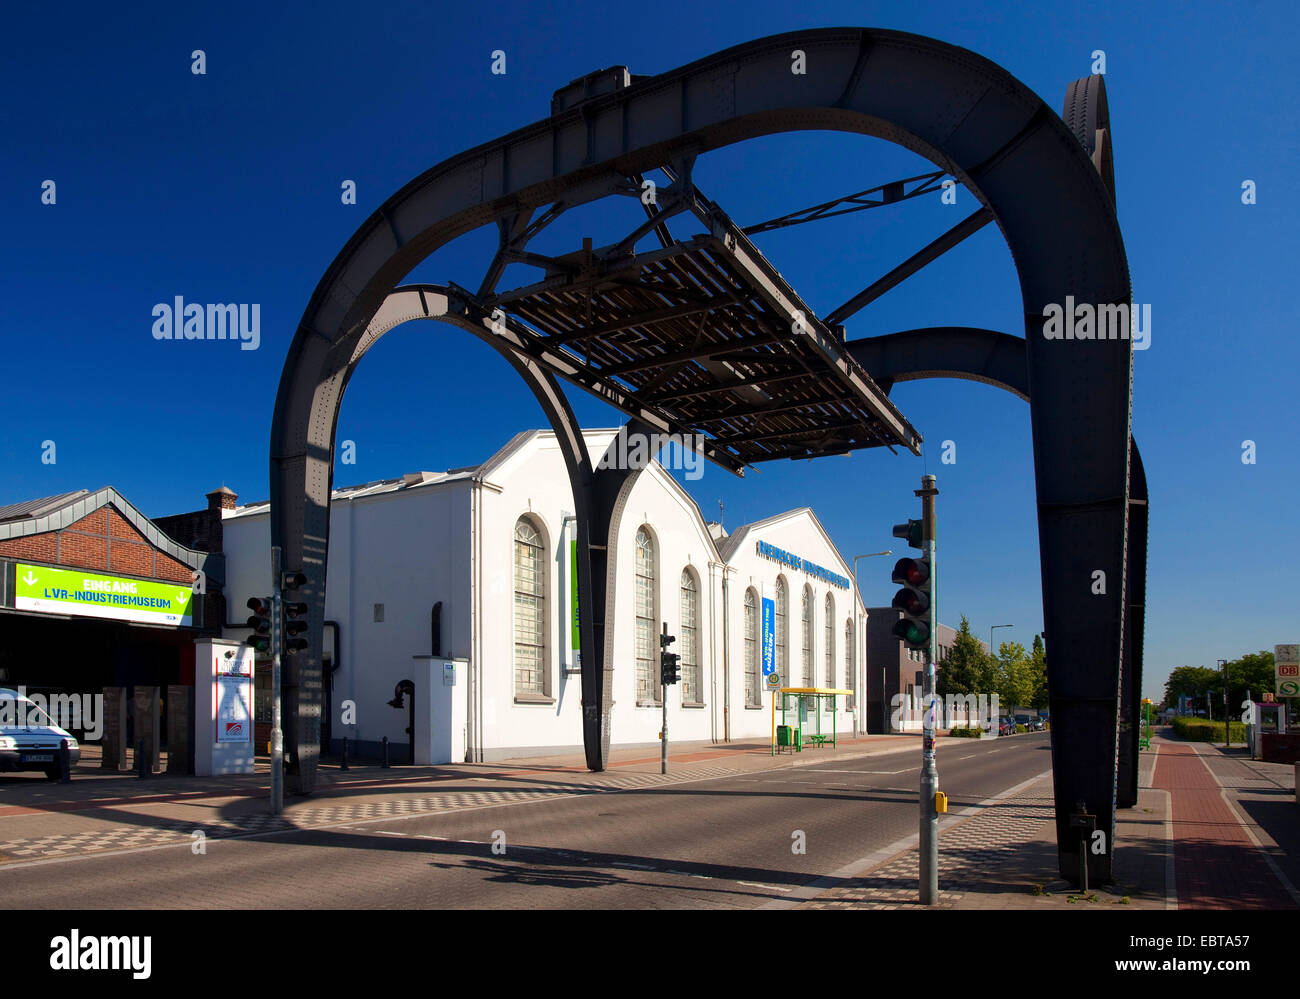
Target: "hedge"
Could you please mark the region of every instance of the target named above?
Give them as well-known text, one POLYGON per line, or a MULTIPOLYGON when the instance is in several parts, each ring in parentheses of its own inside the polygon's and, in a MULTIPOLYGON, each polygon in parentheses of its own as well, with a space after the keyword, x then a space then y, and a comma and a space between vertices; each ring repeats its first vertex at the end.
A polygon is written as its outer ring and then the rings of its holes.
MULTIPOLYGON (((1188 717, 1175 717, 1172 722, 1173 729, 1181 738, 1191 741, 1224 742, 1224 725, 1221 721, 1211 722, 1207 719, 1188 717)), ((1231 741, 1245 744, 1246 739, 1245 724, 1234 721, 1231 725, 1231 741)))

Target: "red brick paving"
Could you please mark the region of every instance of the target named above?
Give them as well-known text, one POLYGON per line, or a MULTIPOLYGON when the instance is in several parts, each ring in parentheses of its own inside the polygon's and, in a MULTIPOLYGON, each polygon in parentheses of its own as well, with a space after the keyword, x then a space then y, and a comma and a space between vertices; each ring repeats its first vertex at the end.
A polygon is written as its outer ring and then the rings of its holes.
POLYGON ((1182 909, 1294 909, 1295 904, 1279 882, 1224 799, 1220 787, 1192 745, 1161 742, 1152 780, 1155 787, 1171 792, 1178 907, 1182 909))

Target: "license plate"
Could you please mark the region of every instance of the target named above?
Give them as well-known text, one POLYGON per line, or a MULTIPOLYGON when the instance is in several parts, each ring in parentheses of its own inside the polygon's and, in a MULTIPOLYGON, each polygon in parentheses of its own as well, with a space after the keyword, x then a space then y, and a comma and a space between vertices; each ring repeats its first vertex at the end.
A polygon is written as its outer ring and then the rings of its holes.
POLYGON ((53 762, 53 754, 24 754, 22 757, 23 762, 53 762))

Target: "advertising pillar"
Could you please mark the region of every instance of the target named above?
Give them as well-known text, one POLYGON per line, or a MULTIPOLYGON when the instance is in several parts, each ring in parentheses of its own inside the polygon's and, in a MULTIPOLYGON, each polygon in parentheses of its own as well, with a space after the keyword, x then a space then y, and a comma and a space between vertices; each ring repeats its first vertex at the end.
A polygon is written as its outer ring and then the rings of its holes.
POLYGON ((205 639, 196 643, 194 744, 195 748, 194 773, 199 776, 230 774, 250 774, 254 772, 253 717, 253 684, 254 650, 246 644, 222 639, 205 639))

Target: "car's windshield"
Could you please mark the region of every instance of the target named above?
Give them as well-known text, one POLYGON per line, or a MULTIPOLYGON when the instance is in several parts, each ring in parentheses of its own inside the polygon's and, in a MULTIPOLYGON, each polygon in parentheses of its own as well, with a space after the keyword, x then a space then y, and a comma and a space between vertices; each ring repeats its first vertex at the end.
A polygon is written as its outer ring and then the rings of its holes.
POLYGON ((31 727, 54 726, 53 720, 33 702, 26 698, 0 698, 0 727, 31 727))

